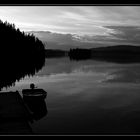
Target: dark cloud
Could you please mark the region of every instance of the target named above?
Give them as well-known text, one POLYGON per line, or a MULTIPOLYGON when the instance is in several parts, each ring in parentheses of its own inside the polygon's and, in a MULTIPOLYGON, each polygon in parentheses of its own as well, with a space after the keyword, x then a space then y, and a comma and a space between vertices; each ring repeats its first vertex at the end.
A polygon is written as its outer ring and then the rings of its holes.
POLYGON ((112 29, 114 30, 114 33, 108 33, 112 36, 111 37, 117 38, 115 39, 111 39, 114 41, 119 43, 119 41, 121 45, 121 43, 125 44, 123 43, 127 44, 131 44, 140 45, 140 26, 105 26, 105 28, 112 29))
POLYGON ((101 35, 85 36, 81 37, 81 41, 82 40, 86 42, 92 42, 94 45, 94 43, 98 43, 98 44, 106 46, 107 45, 140 45, 140 26, 102 26, 105 28, 110 30, 105 34, 101 35))

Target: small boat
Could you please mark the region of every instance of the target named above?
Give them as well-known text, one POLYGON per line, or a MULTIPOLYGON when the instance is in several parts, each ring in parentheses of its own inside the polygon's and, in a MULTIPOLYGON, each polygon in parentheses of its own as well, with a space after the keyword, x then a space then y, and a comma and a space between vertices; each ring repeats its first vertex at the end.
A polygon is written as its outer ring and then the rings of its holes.
POLYGON ((35 89, 24 89, 22 90, 23 98, 27 98, 36 99, 42 99, 46 98, 47 94, 47 92, 42 89, 37 89, 39 88, 35 89))

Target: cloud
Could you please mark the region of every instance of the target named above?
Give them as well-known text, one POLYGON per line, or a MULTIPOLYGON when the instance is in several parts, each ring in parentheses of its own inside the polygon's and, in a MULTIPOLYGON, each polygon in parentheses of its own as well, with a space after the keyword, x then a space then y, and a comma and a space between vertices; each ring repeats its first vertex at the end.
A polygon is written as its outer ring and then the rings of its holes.
POLYGON ((98 43, 94 42, 95 43, 88 41, 87 42, 81 38, 83 37, 76 34, 66 34, 58 33, 47 31, 33 31, 31 32, 26 32, 28 33, 32 33, 45 43, 46 43, 46 48, 57 49, 62 49, 67 50, 71 48, 75 48, 79 47, 80 48, 90 48, 100 46, 102 45, 101 42, 96 42, 98 43))
POLYGON ((113 41, 122 43, 129 44, 140 45, 140 26, 106 26, 106 28, 113 29, 114 31, 114 33, 110 33, 111 36, 118 39, 115 40, 117 41, 113 40, 113 41))
POLYGON ((37 31, 33 33, 42 40, 47 42, 51 47, 62 48, 76 47, 77 46, 86 48, 110 45, 126 44, 139 45, 140 43, 140 31, 139 27, 140 23, 140 15, 139 17, 140 10, 140 6, 0 6, 0 19, 9 21, 11 23, 15 23, 16 27, 21 29, 23 31, 37 31), (45 32, 38 32, 43 31, 45 32))
POLYGON ((140 45, 140 26, 103 26, 105 27, 100 27, 104 30, 104 34, 100 35, 92 34, 83 35, 85 34, 78 35, 80 34, 66 34, 51 32, 43 31, 45 32, 33 32, 36 36, 40 38, 42 41, 47 42, 48 46, 48 47, 57 49, 56 48, 61 49, 59 48, 66 49, 79 47, 84 48, 89 48, 105 46, 120 45, 140 45))
POLYGON ((103 45, 104 43, 104 46, 109 45, 140 45, 140 26, 105 26, 103 27, 105 32, 103 33, 105 34, 99 35, 101 34, 97 35, 85 35, 77 37, 77 40, 80 40, 82 42, 93 43, 94 46, 95 42, 97 44, 103 45))
POLYGON ((100 27, 109 26, 139 26, 140 24, 140 19, 139 15, 140 11, 140 6, 19 6, 21 7, 15 6, 1 6, 0 9, 0 19, 9 21, 10 22, 15 23, 20 29, 25 30, 44 30, 42 31, 49 30, 53 32, 68 33, 74 34, 72 33, 81 34, 92 34, 101 35, 106 33, 106 29, 100 27))

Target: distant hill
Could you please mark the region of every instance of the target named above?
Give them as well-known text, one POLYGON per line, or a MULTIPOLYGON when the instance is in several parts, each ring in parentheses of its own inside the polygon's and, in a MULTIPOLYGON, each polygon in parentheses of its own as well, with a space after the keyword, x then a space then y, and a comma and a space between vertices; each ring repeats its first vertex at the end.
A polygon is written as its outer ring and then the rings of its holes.
POLYGON ((115 55, 115 57, 122 55, 124 55, 124 57, 128 55, 135 56, 135 57, 140 55, 140 46, 124 45, 119 45, 115 46, 108 46, 93 48, 86 49, 84 48, 72 48, 66 51, 67 50, 53 49, 46 49, 45 52, 47 58, 52 57, 57 57, 62 56, 60 57, 67 56, 69 53, 69 56, 77 57, 82 58, 89 58, 97 56, 101 57, 106 56, 110 57, 108 56, 114 57, 111 55, 115 55))
POLYGON ((95 48, 85 49, 79 49, 81 48, 74 49, 70 49, 70 52, 69 50, 68 54, 71 60, 79 60, 90 59, 106 61, 122 63, 139 62, 140 62, 140 48, 139 46, 123 45, 118 45, 116 46, 111 46, 95 48))
POLYGON ((129 52, 127 51, 135 52, 140 51, 140 46, 124 45, 118 45, 114 46, 108 46, 95 48, 91 48, 92 51, 120 51, 129 52))

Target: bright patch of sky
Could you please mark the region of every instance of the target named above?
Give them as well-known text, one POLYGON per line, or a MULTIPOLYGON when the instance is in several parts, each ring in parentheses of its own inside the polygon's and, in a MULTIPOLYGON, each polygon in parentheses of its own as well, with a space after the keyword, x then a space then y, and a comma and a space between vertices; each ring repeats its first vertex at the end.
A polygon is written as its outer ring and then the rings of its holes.
POLYGON ((115 30, 110 28, 105 28, 105 26, 139 26, 140 24, 140 6, 0 6, 0 19, 4 21, 6 20, 11 23, 15 24, 17 28, 20 28, 20 30, 29 31, 47 31, 63 33, 79 34, 80 35, 84 34, 85 35, 109 35, 109 33, 115 33, 115 30))

